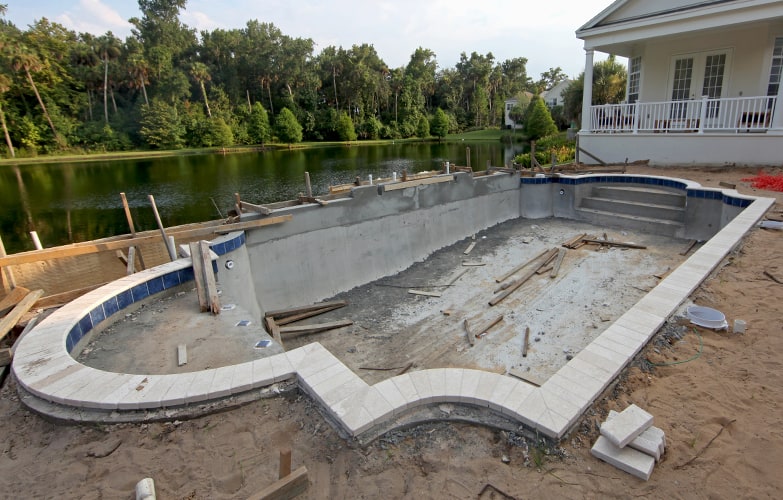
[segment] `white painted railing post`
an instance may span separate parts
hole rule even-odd
[[[634,102],[632,106],[633,106],[633,115],[632,126],[633,134],[637,134],[638,132],[639,121],[640,107],[638,102]]]
[[[700,119],[699,117],[698,131],[699,135],[704,133],[705,122],[707,117],[708,100],[708,96],[704,95],[706,96],[702,96],[701,102]]]

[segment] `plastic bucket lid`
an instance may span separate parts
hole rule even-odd
[[[725,315],[716,309],[702,306],[691,306],[687,308],[688,318],[695,324],[708,328],[721,328],[725,327]]]

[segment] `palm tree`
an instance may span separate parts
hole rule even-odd
[[[104,65],[104,82],[103,86],[104,92],[104,113],[105,123],[108,124],[108,106],[107,102],[108,98],[108,69],[109,61],[118,58],[121,52],[119,42],[112,34],[110,30],[106,35],[99,38],[98,41],[98,46],[99,54]]]
[[[146,89],[146,83],[149,83],[149,66],[141,53],[136,53],[131,55],[128,61],[128,71],[131,78],[130,86],[133,88],[141,88],[143,96],[144,96],[145,104],[149,105],[149,102]]]
[[[199,85],[203,96],[208,117],[212,117],[206,93],[204,81],[210,81],[211,79],[208,68],[204,63],[198,62],[193,62],[190,69],[190,74]]]
[[[15,158],[15,152],[7,127],[4,112],[0,105],[0,123],[2,127],[9,150],[11,158]],[[10,79],[6,75],[0,74],[0,94],[3,94],[9,90],[10,90]]]
[[[58,144],[62,144],[62,141],[56,130],[35,83],[32,76],[32,73],[40,71],[44,66],[40,59],[26,47],[20,44],[13,48],[11,61],[13,69],[16,71],[24,70],[26,77],[32,88],[47,120]]]

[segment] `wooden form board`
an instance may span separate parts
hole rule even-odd
[[[0,302],[0,317],[4,316],[6,313],[12,309],[29,293],[29,289],[19,286],[17,286],[6,295]]]
[[[4,338],[19,321],[32,307],[35,303],[43,294],[43,290],[38,289],[30,292],[4,317],[0,321],[0,340]]]
[[[353,324],[353,320],[340,320],[326,323],[296,326],[288,326],[280,327],[279,330],[280,334],[304,334],[317,333],[333,329],[349,326]]]
[[[270,485],[254,495],[250,496],[248,500],[281,500],[292,499],[306,491],[309,486],[309,482],[307,468],[303,466],[299,468],[290,474]]]
[[[441,176],[419,179],[388,184],[383,184],[384,191],[390,191],[403,189],[424,185],[446,182],[450,182],[454,180],[454,175],[441,175]]]
[[[147,232],[142,236],[102,241],[93,241],[55,247],[35,251],[21,252],[0,258],[0,267],[75,256],[127,248],[144,244],[159,242],[161,237],[159,232]],[[188,226],[167,229],[167,234],[175,237],[180,240],[207,236],[283,223],[292,219],[290,214],[230,224],[204,225],[194,227]]]
[[[302,313],[314,311],[334,306],[341,307],[347,305],[347,301],[342,300],[337,301],[323,302],[314,304],[267,311],[264,315],[266,317],[272,317],[278,320],[291,316],[297,315]]]

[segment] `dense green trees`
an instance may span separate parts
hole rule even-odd
[[[7,140],[0,142],[0,155],[32,155],[62,151],[99,151],[262,144],[274,138],[290,144],[304,140],[344,140],[444,136],[448,132],[503,125],[504,100],[525,91],[536,91],[538,85],[527,76],[525,57],[498,62],[492,54],[464,53],[454,68],[438,68],[435,52],[419,46],[404,67],[390,68],[371,44],[357,44],[348,48],[329,46],[316,53],[314,40],[287,36],[272,24],[250,19],[242,29],[197,32],[179,20],[188,0],[138,0],[141,17],[130,19],[133,34],[122,41],[110,32],[100,36],[73,32],[43,17],[24,32],[0,17],[0,120]],[[563,75],[558,67],[544,74],[541,81],[553,82]]]
[[[622,64],[617,62],[614,56],[610,56],[605,60],[594,63],[593,70],[592,104],[616,104],[622,102],[625,98],[627,75],[627,70]],[[563,92],[564,103],[563,112],[566,118],[577,122],[581,120],[582,103],[584,87],[584,71]]]

